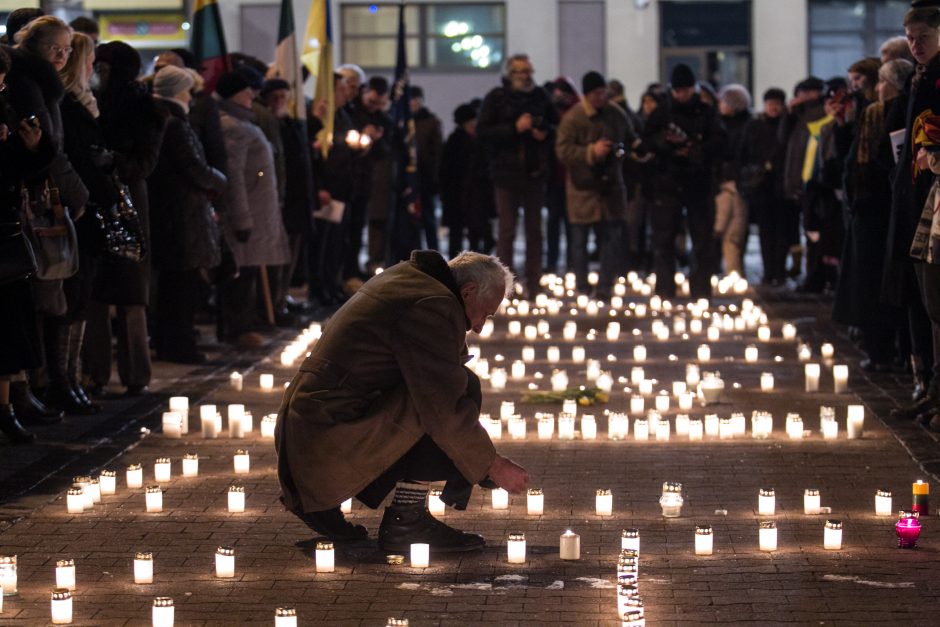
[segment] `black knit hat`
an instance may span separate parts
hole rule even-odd
[[[229,98],[247,88],[252,86],[241,72],[232,72],[228,72],[222,75],[217,82],[215,90],[221,98]]]
[[[599,73],[595,71],[590,71],[582,76],[582,93],[585,95],[594,90],[599,88],[606,87],[606,82],[603,76]]]
[[[768,89],[767,89],[763,95],[763,101],[766,102],[772,100],[776,100],[782,102],[786,102],[786,93],[780,88],[773,87]]]
[[[477,109],[470,104],[460,104],[455,110],[453,115],[454,123],[459,126],[466,122],[477,118],[478,116]]]
[[[108,63],[111,67],[111,76],[119,76],[127,80],[135,79],[141,70],[141,57],[135,48],[122,41],[111,41],[97,46],[95,53],[96,62]]]
[[[673,89],[692,87],[696,86],[696,78],[692,69],[687,64],[681,63],[673,68],[670,78],[670,84]]]

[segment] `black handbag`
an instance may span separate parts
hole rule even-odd
[[[127,186],[114,177],[114,181],[120,200],[108,207],[96,206],[94,214],[101,235],[103,252],[112,257],[138,263],[144,256],[146,252],[138,213],[133,203]]]
[[[37,264],[35,275],[37,279],[49,281],[65,279],[77,274],[79,261],[77,237],[74,225],[67,211],[61,202],[58,188],[50,186],[48,180],[37,189],[29,191],[24,188],[23,195],[24,231],[34,252]]]
[[[0,285],[2,285],[27,278],[37,271],[37,263],[35,255],[20,222],[0,223]]]

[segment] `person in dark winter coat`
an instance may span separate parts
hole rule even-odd
[[[424,232],[426,249],[439,250],[440,246],[438,241],[436,211],[436,201],[439,191],[439,182],[438,177],[443,146],[443,136],[441,120],[424,105],[424,93],[421,87],[412,85],[410,88],[411,100],[410,104],[414,122],[417,151],[418,178],[420,191],[421,221]]]
[[[785,107],[786,93],[778,88],[770,88],[763,95],[763,112],[749,121],[743,131],[739,190],[747,200],[751,221],[757,221],[761,249],[763,272],[762,283],[778,285],[785,280],[785,265],[790,243],[787,231],[787,206],[781,200],[781,145],[778,138],[780,125]]]
[[[491,90],[484,99],[478,123],[478,135],[486,148],[494,187],[498,216],[497,257],[512,269],[515,236],[519,207],[523,209],[526,242],[524,275],[526,291],[531,294],[537,292],[542,271],[542,257],[541,212],[544,205],[547,178],[549,174],[550,154],[553,144],[552,135],[559,121],[558,114],[547,93],[533,81],[533,67],[527,55],[514,55],[507,60],[502,85]]]
[[[571,249],[566,196],[566,167],[557,157],[554,150],[549,153],[550,158],[549,173],[546,191],[546,205],[547,211],[545,251],[546,257],[545,268],[549,273],[564,272],[569,268]],[[561,118],[572,108],[580,103],[581,95],[577,88],[568,77],[560,76],[545,87],[549,92],[553,103]],[[566,243],[566,253],[560,268],[559,267],[562,234]]]
[[[886,110],[898,95],[913,70],[913,64],[903,58],[887,62],[880,70],[876,88],[879,99],[861,112],[859,129],[846,166],[846,203],[850,219],[847,228],[833,310],[833,320],[861,328],[863,348],[867,356],[860,366],[866,370],[889,370],[894,356],[893,344],[901,308],[887,307],[880,302],[880,291],[872,286],[880,286],[886,246],[885,234],[889,221],[891,201],[890,175],[895,165],[890,139],[885,126]]]
[[[718,192],[715,198],[715,235],[720,241],[725,274],[735,272],[740,276],[744,276],[743,255],[747,239],[748,215],[746,199],[739,188],[741,169],[741,155],[745,128],[751,118],[750,110],[751,100],[750,93],[743,85],[730,84],[723,87],[719,93],[719,110],[721,121],[727,134],[724,153],[716,167],[717,173]]]
[[[129,395],[144,391],[150,382],[151,368],[149,337],[146,308],[149,304],[151,264],[149,228],[149,204],[146,180],[157,163],[165,120],[164,112],[157,109],[145,86],[136,80],[141,64],[139,53],[124,42],[114,41],[97,47],[96,66],[99,78],[98,104],[101,114],[99,120],[107,147],[114,156],[114,173],[127,188],[140,222],[145,255],[139,262],[104,257],[99,264],[89,315],[84,360],[85,372],[96,388],[103,388],[111,378],[111,358],[112,328],[109,308],[116,305],[118,374]]]
[[[169,66],[160,70],[154,80],[154,98],[166,114],[167,121],[161,143],[157,163],[148,180],[153,261],[157,274],[155,313],[155,341],[158,359],[183,363],[202,363],[206,356],[197,349],[194,323],[202,272],[218,265],[221,259],[220,235],[211,201],[225,190],[226,176],[208,164],[200,141],[188,118],[188,108],[197,76],[193,70]]]
[[[478,109],[470,104],[461,104],[454,112],[455,129],[448,137],[443,150],[439,177],[441,182],[442,223],[449,228],[449,254],[452,259],[464,249],[463,243],[465,234],[469,250],[486,253],[491,253],[494,243],[490,221],[495,215],[495,208],[492,184],[483,148],[476,134]]]
[[[723,148],[725,136],[714,109],[701,101],[696,92],[695,76],[688,66],[679,63],[672,73],[670,91],[664,103],[653,112],[644,128],[644,142],[656,154],[653,187],[654,206],[651,214],[654,263],[653,268],[657,276],[656,293],[665,297],[675,296],[676,288],[673,278],[676,270],[676,255],[675,242],[684,212],[692,242],[693,254],[690,270],[690,290],[692,298],[709,297],[711,293],[710,279],[715,269],[714,256],[714,165]]]
[[[39,367],[42,363],[41,341],[28,276],[12,277],[0,286],[0,345],[4,346],[0,354],[0,430],[12,444],[25,444],[33,441],[34,436],[24,428],[20,422],[41,422],[35,410],[30,414],[18,415],[11,399],[11,385],[26,388],[25,381],[13,384],[10,379],[21,376],[22,371]],[[37,185],[46,175],[55,155],[55,148],[51,140],[42,131],[37,120],[30,120],[19,117],[8,105],[6,99],[0,99],[0,200],[0,237],[7,238],[22,231],[21,203],[23,186]],[[9,48],[3,45],[0,49],[0,85],[4,85],[5,78],[11,67]],[[41,420],[46,423],[61,419],[61,414]]]

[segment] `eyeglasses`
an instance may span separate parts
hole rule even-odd
[[[4,81],[4,83],[0,83],[0,93],[4,92],[7,88],[7,85]]]
[[[54,44],[46,44],[47,49],[51,51],[55,56],[63,55],[64,56],[68,56],[72,53],[73,49],[71,46],[63,47],[53,43]]]

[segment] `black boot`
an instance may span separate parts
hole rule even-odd
[[[67,361],[66,371],[69,384],[75,396],[87,409],[87,414],[98,414],[101,410],[101,406],[92,402],[80,383],[81,365],[81,353],[86,323],[84,320],[70,323],[69,327]]]
[[[27,424],[37,424],[42,425],[53,424],[61,422],[64,415],[62,411],[46,405],[33,394],[27,382],[23,381],[10,382],[10,399],[18,419]]]
[[[348,522],[339,508],[334,509],[318,512],[307,512],[291,511],[297,516],[311,529],[335,542],[352,542],[367,539],[368,531],[362,525],[354,525]]]
[[[34,435],[26,430],[18,421],[13,406],[10,404],[0,405],[0,430],[13,445],[32,443],[36,439]]]
[[[411,505],[394,505],[387,507],[379,529],[379,545],[384,551],[404,554],[409,550],[412,543],[428,543],[432,553],[465,552],[483,549],[486,541],[479,535],[462,532],[447,525],[434,518],[427,509],[426,504],[422,502]]]

